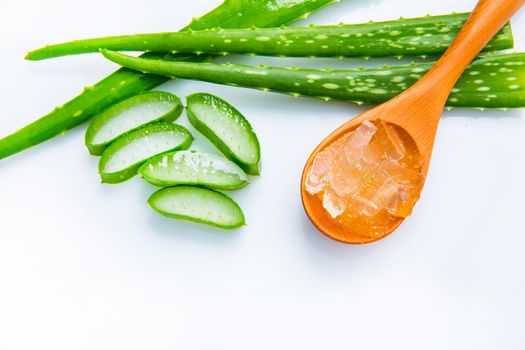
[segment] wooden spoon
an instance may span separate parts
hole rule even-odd
[[[425,179],[427,174],[439,121],[446,101],[453,87],[465,69],[490,40],[519,9],[525,2],[525,0],[480,0],[453,43],[431,70],[415,84],[401,94],[383,104],[363,113],[340,127],[319,144],[308,159],[303,172],[301,186],[302,201],[307,215],[316,227],[322,232],[333,239],[346,243],[367,243],[384,237],[396,229],[404,219],[400,218],[389,227],[386,232],[382,232],[377,239],[364,237],[350,232],[339,224],[327,213],[319,199],[307,192],[306,187],[306,182],[309,170],[318,153],[347,133],[351,132],[366,120],[373,122],[382,121],[397,126],[406,131],[406,136],[412,140],[423,161],[421,172]]]

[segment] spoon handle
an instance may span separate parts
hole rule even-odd
[[[454,41],[449,48],[426,76],[422,84],[427,84],[427,88],[433,90],[437,95],[436,97],[444,104],[451,90],[466,68],[485,46],[523,5],[525,0],[480,0]],[[479,88],[483,88],[482,84]]]

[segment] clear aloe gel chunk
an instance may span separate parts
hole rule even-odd
[[[178,118],[183,110],[183,106],[180,99],[176,96],[167,92],[155,91],[137,95],[125,100],[110,107],[93,119],[87,129],[85,139],[85,143],[91,155],[101,155],[106,148],[114,141],[121,136],[139,128],[145,125],[157,122],[171,122]]]
[[[187,186],[177,186],[162,189],[156,192],[149,198],[148,202],[152,209],[165,216],[209,225],[225,229],[233,229],[245,225],[245,218],[243,212],[236,202],[224,194],[212,190],[199,187]]]
[[[259,141],[253,129],[247,119],[235,108],[227,102],[216,96],[205,93],[198,93],[187,96],[187,112],[188,118],[193,126],[216,146],[224,155],[242,168],[247,174],[254,175],[260,175],[260,162],[261,158]]]
[[[142,165],[138,172],[143,176],[145,180],[154,185],[164,187],[179,185],[194,185],[223,190],[233,190],[241,188],[248,184],[248,180],[247,176],[241,168],[234,163],[223,156],[215,154],[196,151],[178,151],[168,153],[151,159]]]
[[[134,176],[141,164],[150,158],[163,153],[176,150],[186,149],[191,145],[193,138],[190,132],[185,128],[179,125],[170,123],[159,123],[146,126],[136,131],[126,135],[120,138],[108,147],[103,153],[99,163],[99,173],[104,183],[120,183]]]

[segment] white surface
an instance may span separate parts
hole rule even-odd
[[[84,127],[0,163],[0,350],[36,349],[112,349],[462,349],[523,349],[525,345],[525,302],[523,200],[525,193],[525,116],[523,111],[447,111],[441,124],[428,183],[413,216],[389,238],[367,246],[347,246],[329,240],[314,229],[302,210],[298,189],[301,169],[310,151],[326,134],[363,109],[342,103],[331,103],[201,83],[178,82],[162,87],[183,96],[200,90],[218,94],[238,107],[251,121],[261,140],[264,160],[263,176],[243,190],[232,194],[244,208],[250,226],[238,232],[224,232],[162,218],[150,210],[145,202],[153,188],[138,178],[119,186],[99,185],[95,158],[89,157],[83,145]],[[115,68],[96,55],[36,63],[23,61],[24,52],[45,43],[106,34],[174,30],[218,4],[219,0],[184,2],[161,0],[65,1],[3,0],[0,15],[0,63],[2,68],[0,134],[4,135],[54,108]],[[324,9],[301,23],[353,22],[469,10],[475,0],[351,0]],[[355,66],[360,60],[324,60],[313,63],[295,59],[283,64]],[[525,50],[525,20],[523,10],[514,22],[518,50]],[[236,57],[235,62],[279,63],[276,59]],[[199,139],[200,148],[211,148]]]

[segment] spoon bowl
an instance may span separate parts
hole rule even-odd
[[[401,217],[392,220],[388,228],[374,236],[362,235],[357,232],[353,232],[342,226],[332,218],[323,206],[322,202],[315,196],[308,192],[306,185],[308,174],[318,154],[324,150],[334,142],[354,130],[366,120],[372,122],[381,121],[394,126],[410,153],[420,155],[423,161],[421,168],[421,174],[425,179],[428,170],[433,140],[424,137],[414,138],[420,128],[417,124],[423,119],[418,117],[420,112],[432,108],[435,116],[435,126],[428,121],[426,127],[433,127],[437,129],[437,122],[442,110],[432,105],[422,103],[412,104],[416,108],[408,109],[402,109],[406,95],[400,95],[386,103],[365,112],[341,126],[321,142],[312,153],[307,161],[303,171],[301,183],[301,194],[304,208],[309,218],[320,231],[331,238],[344,243],[358,244],[369,243],[385,237],[397,229],[405,219]],[[406,122],[410,120],[414,121],[412,123]]]
[[[394,231],[404,221],[405,217],[394,217],[374,235],[362,235],[359,227],[350,227],[343,225],[330,214],[320,198],[308,191],[308,177],[317,157],[335,142],[350,134],[366,121],[373,123],[383,122],[394,127],[406,146],[408,153],[420,155],[421,159],[420,173],[422,178],[421,188],[426,179],[439,122],[446,101],[454,85],[470,63],[489,41],[525,2],[525,0],[480,0],[469,18],[453,43],[431,70],[415,84],[401,94],[383,104],[365,112],[341,126],[320,143],[307,160],[302,176],[301,185],[301,192],[304,209],[312,223],[323,233],[331,238],[344,243],[359,244],[372,242],[385,237]]]

